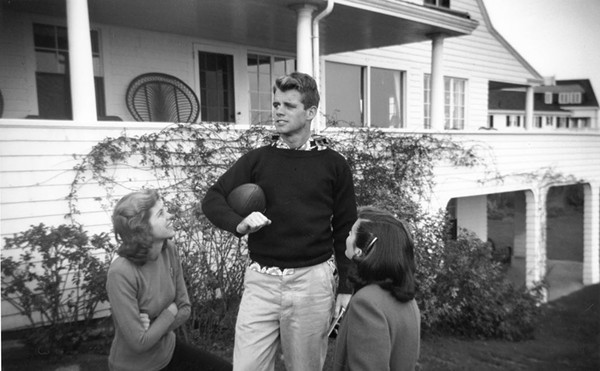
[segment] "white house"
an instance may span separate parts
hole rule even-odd
[[[69,209],[65,200],[73,178],[74,154],[84,154],[101,139],[126,131],[132,135],[161,130],[168,122],[136,122],[127,107],[126,94],[131,81],[146,72],[173,75],[191,88],[200,102],[198,121],[223,121],[242,129],[254,122],[269,120],[271,83],[277,75],[295,69],[312,74],[320,84],[322,95],[321,113],[349,125],[379,127],[403,133],[427,133],[478,146],[487,163],[477,168],[457,169],[440,163],[436,170],[436,188],[432,196],[431,209],[443,208],[453,202],[459,226],[474,230],[484,241],[487,237],[486,194],[518,191],[522,196],[515,230],[515,255],[524,259],[528,284],[542,279],[546,271],[545,204],[549,187],[581,182],[585,193],[583,284],[599,283],[600,191],[600,133],[597,123],[582,130],[535,130],[534,93],[545,81],[493,28],[482,0],[246,0],[3,0],[0,12],[0,234],[3,257],[19,252],[4,249],[4,238],[41,222],[50,225],[62,224]],[[490,91],[509,88],[523,90],[522,124],[510,130],[479,130],[488,127]],[[79,219],[90,232],[110,231],[109,218],[90,193],[80,194],[81,212]],[[2,302],[2,330],[16,329],[27,324],[7,303]],[[327,120],[321,119],[314,130],[324,130]]]

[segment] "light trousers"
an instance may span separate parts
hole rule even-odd
[[[245,272],[244,290],[237,318],[233,361],[234,371],[274,371],[275,359],[278,347],[282,350],[287,371],[315,371],[322,370],[327,352],[328,337],[326,333],[332,317],[335,303],[335,292],[336,286],[335,265],[331,261],[305,268],[294,268],[292,274],[276,275],[258,272],[249,268]]]

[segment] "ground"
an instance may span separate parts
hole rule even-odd
[[[421,354],[418,370],[555,370],[600,370],[600,284],[595,284],[544,305],[540,323],[533,340],[518,342],[491,340],[467,340],[450,337],[423,337],[421,347]],[[88,344],[84,353],[74,356],[69,356],[53,362],[42,356],[30,355],[23,350],[7,352],[3,349],[2,370],[7,371],[83,370],[88,371],[107,371],[106,355],[101,353],[95,344]],[[231,358],[231,343],[229,346],[219,347],[216,351],[226,358]],[[283,370],[279,365],[278,371]]]

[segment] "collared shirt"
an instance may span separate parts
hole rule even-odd
[[[316,150],[320,151],[326,149],[328,144],[328,140],[322,136],[314,135],[308,138],[308,139],[304,144],[299,147],[295,148],[291,148],[279,135],[275,135],[271,138],[273,139],[272,146],[282,149],[286,149],[304,151],[309,151]]]

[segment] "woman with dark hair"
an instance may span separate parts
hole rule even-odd
[[[354,294],[349,304],[338,334],[333,370],[414,370],[419,356],[420,346],[420,312],[415,300],[415,279],[414,245],[411,234],[406,223],[394,217],[391,213],[371,207],[361,207],[358,211],[358,217],[346,241],[346,256],[355,263],[354,269],[349,278],[354,287]]]
[[[158,193],[153,190],[143,190],[125,195],[115,206],[112,218],[114,230],[120,245],[117,258],[110,265],[106,286],[111,307],[111,312],[115,327],[115,334],[112,344],[108,361],[110,370],[231,370],[231,364],[218,357],[177,340],[174,331],[188,319],[191,307],[183,276],[181,264],[174,244],[171,240],[175,234],[172,223],[172,215],[166,210]]]

